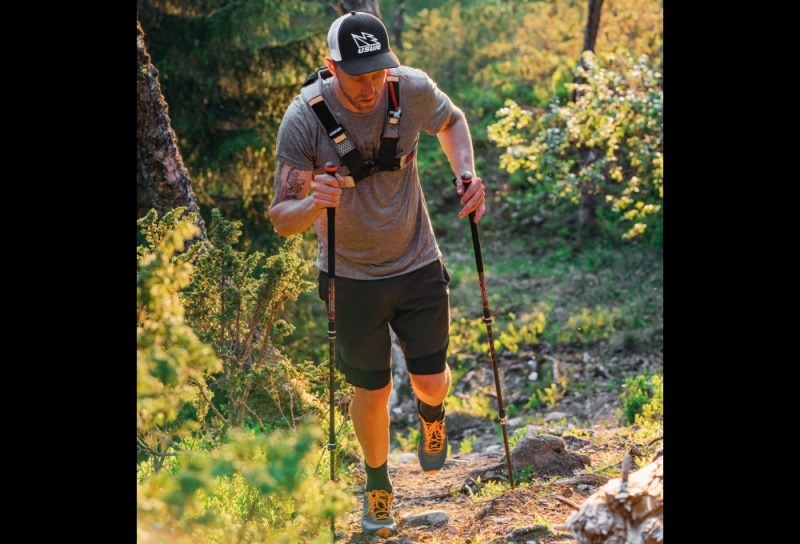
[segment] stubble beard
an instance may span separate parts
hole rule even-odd
[[[358,97],[354,97],[347,93],[342,85],[338,82],[338,78],[336,82],[341,93],[350,105],[359,113],[369,113],[373,111],[380,101],[382,94],[381,90],[376,90],[373,100],[368,106],[357,100]]]

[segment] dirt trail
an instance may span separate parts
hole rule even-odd
[[[469,475],[471,471],[499,465],[505,466],[502,444],[497,444],[496,451],[454,455],[448,458],[442,470],[432,477],[421,472],[415,453],[393,454],[389,461],[391,477],[394,489],[394,511],[399,533],[387,539],[361,533],[360,522],[362,494],[358,492],[358,507],[337,522],[337,542],[360,544],[384,542],[391,544],[441,543],[480,544],[507,542],[537,542],[541,544],[556,542],[577,544],[565,526],[570,515],[602,485],[602,481],[561,484],[552,482],[524,483],[495,495],[483,493],[482,486],[476,485]],[[625,429],[598,430],[605,437],[598,441],[565,436],[567,450],[589,455],[595,468],[599,468],[598,463],[609,458],[623,458],[627,450],[625,443],[615,437]],[[497,476],[505,481],[505,470],[499,470]]]
[[[507,482],[503,444],[495,421],[456,413],[447,413],[447,427],[451,453],[442,470],[434,476],[425,475],[421,470],[415,453],[393,453],[388,462],[394,493],[393,511],[397,521],[398,533],[388,539],[362,533],[360,523],[363,482],[359,482],[357,506],[347,515],[336,520],[336,543],[359,544],[385,543],[389,544],[446,543],[460,544],[539,543],[578,544],[566,528],[567,519],[602,485],[603,481],[588,479],[566,484],[540,479],[533,483],[520,479],[514,489],[491,493],[490,484],[475,485],[469,475],[471,471],[500,465],[497,475]],[[583,422],[587,437],[562,436],[568,451],[589,455],[594,473],[608,465],[621,462],[630,447],[631,429],[617,427],[615,414],[620,405],[620,389],[606,386],[609,379],[580,353],[556,354],[564,370],[572,366],[596,385],[594,391],[573,389],[566,391],[555,408],[540,407],[542,420],[555,422],[538,426],[537,434],[560,434],[556,421]],[[508,406],[515,401],[529,372],[523,358],[501,359],[504,396],[507,391]],[[392,412],[392,438],[399,431],[413,428],[416,419],[410,393],[398,387],[400,398]],[[623,374],[639,373],[648,368],[659,367],[663,360],[661,351],[619,357],[614,361]],[[456,386],[455,395],[467,395],[479,390],[492,391],[492,377],[489,369],[485,368],[462,378]],[[511,418],[508,430],[509,438],[530,419],[531,413],[525,417]],[[459,453],[460,440],[473,436],[472,448],[475,453]],[[648,463],[651,459],[637,459],[635,469]]]

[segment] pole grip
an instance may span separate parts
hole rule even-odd
[[[477,270],[479,274],[483,274],[483,266],[479,232],[477,223],[475,221],[475,217],[476,211],[469,212],[469,220],[472,236],[474,252],[476,259]],[[466,189],[471,182],[473,176],[471,172],[465,171],[460,175],[466,192]]]
[[[330,278],[335,277],[335,215],[336,207],[327,207],[327,214],[328,246],[328,274]],[[338,167],[334,162],[330,161],[326,163],[324,168],[326,173],[335,177]]]

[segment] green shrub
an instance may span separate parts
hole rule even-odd
[[[654,428],[659,429],[663,427],[663,417],[664,413],[663,400],[663,377],[660,375],[654,375],[650,378],[653,391],[652,395],[648,402],[643,405],[640,413],[635,414],[635,423],[646,428]]]
[[[223,372],[215,377],[211,387],[221,395],[215,414],[225,426],[240,428],[247,422],[263,428],[281,426],[291,428],[306,414],[320,411],[319,403],[310,391],[319,375],[308,378],[279,348],[280,341],[295,329],[280,316],[285,304],[315,286],[304,277],[313,263],[299,256],[300,235],[289,237],[276,254],[269,256],[259,252],[246,253],[235,249],[241,233],[241,222],[225,220],[215,208],[209,230],[209,240],[212,247],[199,258],[190,285],[180,293],[186,309],[187,320],[200,338],[211,346],[223,361]]]
[[[279,337],[288,325],[278,326],[279,320],[260,321],[252,316],[270,312],[283,298],[292,294],[280,281],[303,270],[292,255],[278,255],[267,260],[264,273],[252,278],[258,256],[244,257],[233,251],[228,242],[235,241],[236,226],[217,217],[213,248],[205,243],[193,244],[187,251],[184,245],[197,234],[194,214],[184,214],[181,207],[159,219],[154,211],[138,221],[142,236],[137,252],[137,434],[139,448],[137,504],[137,539],[142,544],[163,542],[188,543],[321,543],[330,541],[329,519],[352,509],[354,498],[345,491],[345,482],[334,482],[319,471],[322,458],[327,455],[322,426],[312,411],[319,406],[314,398],[305,394],[284,404],[277,389],[306,391],[310,365],[304,362],[293,369],[284,359],[260,374],[251,370],[268,357],[256,357],[265,348],[273,358],[277,349],[267,340]],[[247,405],[248,419],[238,428],[230,423],[231,403],[253,401],[239,393],[263,387],[291,428],[277,430],[263,424],[257,409]],[[250,334],[252,359],[240,356],[238,349],[247,342],[226,343],[212,333],[225,323],[226,303],[243,311],[230,313],[243,318],[241,323],[225,332],[245,338],[262,324],[261,334]],[[293,400],[310,416],[294,425]],[[207,386],[222,373],[231,378],[228,388]],[[341,424],[342,445],[347,446],[353,427]],[[193,302],[192,322],[199,332],[189,326],[185,301]],[[236,361],[250,361],[250,368],[232,369]],[[215,324],[201,310],[217,312]],[[196,299],[201,291],[210,298],[202,303]],[[281,289],[281,293],[270,296],[270,288]],[[224,289],[236,285],[238,292]],[[287,241],[290,254],[293,240]]]
[[[661,375],[638,375],[634,377],[627,377],[620,398],[622,403],[621,412],[621,424],[626,425],[636,424],[648,427],[661,427],[663,423],[663,379]]]
[[[543,312],[537,309],[526,316],[527,322],[519,327],[515,324],[516,315],[510,312],[507,316],[509,321],[505,329],[500,328],[498,336],[500,343],[504,348],[513,353],[518,352],[521,346],[537,344],[539,341],[539,336],[545,328],[546,320]]]
[[[191,263],[201,246],[195,243],[185,252],[185,243],[198,234],[199,230],[194,224],[197,215],[191,214],[181,217],[186,208],[179,208],[167,214],[159,222],[155,210],[139,221],[142,230],[143,242],[137,249],[137,427],[138,460],[150,462],[155,469],[160,468],[176,445],[191,435],[196,426],[196,420],[206,412],[207,404],[199,401],[203,396],[212,397],[206,382],[209,376],[221,370],[222,364],[210,346],[203,343],[187,323],[184,308],[179,299],[179,292],[189,284],[194,267]]]
[[[466,455],[472,453],[474,441],[478,438],[475,434],[464,437],[459,444],[459,453]]]
[[[279,430],[267,435],[248,432],[230,431],[227,442],[209,451],[196,451],[178,458],[174,470],[152,474],[140,465],[137,495],[137,530],[140,542],[163,542],[221,544],[244,542],[255,544],[292,544],[297,542],[330,543],[330,519],[349,511],[356,501],[342,481],[324,481],[314,476],[323,434],[320,425],[310,422],[300,425],[296,431]]]
[[[561,326],[556,336],[559,343],[570,343],[576,345],[590,344],[603,340],[608,340],[616,330],[616,326],[620,322],[622,314],[619,308],[607,308],[598,305],[592,310],[584,307],[579,314],[569,316],[567,322]]]
[[[663,191],[663,97],[660,68],[646,55],[635,56],[630,52],[598,57],[586,50],[577,74],[586,82],[566,85],[578,95],[575,102],[554,98],[545,110],[519,106],[514,100],[507,100],[497,114],[498,120],[488,128],[489,139],[503,149],[499,166],[512,174],[518,170],[527,172],[526,185],[519,191],[547,195],[552,199],[583,205],[588,198],[595,202],[598,223],[623,240],[642,237],[650,226],[650,240],[660,246]],[[512,192],[508,199],[516,198]]]

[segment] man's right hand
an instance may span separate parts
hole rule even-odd
[[[318,208],[323,208],[338,207],[342,192],[342,188],[345,179],[337,174],[322,173],[314,176],[312,184],[312,195],[314,206]]]
[[[338,206],[341,195],[342,178],[325,173],[313,176],[311,170],[301,170],[280,162],[276,171],[275,186],[275,195],[270,208],[269,215],[277,233],[285,237],[302,232],[311,226],[314,222],[326,208],[334,208]]]

